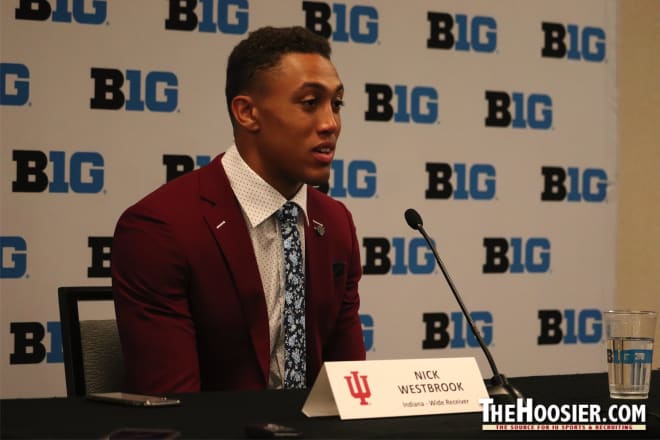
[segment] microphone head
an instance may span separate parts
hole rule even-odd
[[[407,223],[412,229],[417,230],[424,224],[421,217],[415,209],[410,208],[405,211],[405,218]]]

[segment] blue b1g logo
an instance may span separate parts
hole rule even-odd
[[[409,273],[416,274],[431,274],[435,266],[435,260],[432,252],[423,238],[414,238],[408,241],[402,237],[395,237],[390,240],[384,237],[363,237],[364,255],[363,275],[382,275],[390,273],[394,275],[401,275]]]
[[[522,273],[526,272],[531,273],[545,273],[549,271],[551,259],[551,245],[549,239],[542,237],[533,237],[526,240],[520,237],[517,237],[509,239],[501,237],[496,237],[492,238],[483,238],[483,245],[486,251],[485,262],[482,268],[484,273]]]
[[[46,322],[46,328],[41,322],[10,322],[10,331],[14,336],[14,350],[9,357],[9,362],[11,365],[22,364],[34,364],[43,362],[44,360],[48,363],[63,363],[63,357],[61,327],[60,321]],[[50,337],[49,349],[44,344],[44,339],[46,335],[46,330]]]
[[[139,70],[127,70],[125,76],[122,71],[116,69],[98,68],[91,68],[91,77],[94,81],[94,95],[90,102],[90,108],[95,109],[117,110],[125,107],[129,111],[142,111],[147,110],[155,112],[173,112],[177,109],[178,101],[178,78],[174,73],[163,71],[154,71],[144,74]],[[125,80],[128,82],[128,86],[122,90]]]
[[[501,91],[485,91],[485,98],[488,103],[487,117],[485,119],[485,126],[490,127],[510,127],[521,129],[529,128],[546,130],[552,128],[553,117],[552,100],[550,96],[545,94],[530,94],[526,96],[525,94],[518,92],[509,93]]]
[[[491,200],[495,197],[496,189],[496,174],[494,166],[487,164],[476,164],[468,166],[467,164],[459,163],[454,164],[442,163],[426,163],[426,169],[428,176],[428,185],[425,195],[426,199],[446,199],[465,200],[469,199],[480,200]]]
[[[379,33],[378,20],[379,16],[377,9],[371,6],[356,5],[349,7],[342,3],[333,3],[332,6],[325,2],[303,1],[302,8],[305,14],[305,27],[315,33],[338,42],[347,42],[352,41],[356,43],[373,44],[377,42]],[[330,22],[334,15],[334,27]]]
[[[27,273],[27,245],[25,239],[19,236],[0,236],[0,278],[21,278]]]
[[[70,191],[76,193],[98,193],[102,191],[104,186],[104,157],[98,152],[75,152],[71,154],[67,164],[67,153],[63,151],[51,151],[47,154],[37,150],[13,150],[12,158],[16,164],[16,177],[12,184],[12,192],[43,192],[47,190],[51,193],[66,193]],[[52,165],[50,176],[46,171],[48,164]],[[67,165],[69,172],[67,181]]]
[[[448,314],[443,312],[439,313],[423,313],[423,319],[426,329],[426,335],[422,345],[422,349],[437,349],[452,348],[479,347],[479,343],[462,312],[459,311]],[[470,317],[479,331],[486,345],[491,345],[493,338],[493,317],[490,311],[475,311],[470,313]]]
[[[249,5],[248,0],[198,0],[169,0],[169,14],[165,22],[165,30],[193,31],[197,28],[198,32],[232,34],[242,35],[248,31],[249,21]]]
[[[21,20],[47,21],[50,17],[53,22],[68,23],[74,22],[82,24],[95,25],[103,24],[106,20],[107,16],[107,0],[20,0],[19,6],[15,11],[15,18]]]
[[[24,64],[14,63],[0,63],[0,105],[22,106],[28,103],[30,92],[29,85],[30,73],[28,68]]]
[[[393,119],[398,123],[423,123],[427,124],[434,123],[438,120],[438,93],[436,89],[430,86],[417,86],[397,85],[393,88],[386,84],[367,83],[364,88],[368,96],[368,108],[365,114],[365,121],[389,121]],[[391,102],[396,95],[396,103]]]
[[[607,197],[608,177],[607,173],[604,169],[596,168],[586,168],[582,170],[576,167],[570,167],[566,168],[558,167],[544,166],[541,170],[544,180],[543,192],[541,194],[541,201],[561,201],[578,202],[582,201],[589,202],[604,202]]]
[[[334,198],[343,198],[347,197],[358,198],[370,198],[375,196],[377,188],[377,172],[376,165],[373,161],[367,160],[358,160],[346,161],[339,159],[335,159],[331,165],[331,175],[329,183],[316,188]]]
[[[569,309],[563,311],[551,309],[553,310],[538,310],[538,317],[540,324],[540,331],[537,341],[538,345],[571,344],[581,343],[588,344],[600,343],[603,333],[602,314],[599,309],[585,309],[581,310]]]
[[[544,45],[541,52],[542,57],[555,58],[566,58],[570,60],[583,60],[591,62],[604,62],[606,55],[606,36],[605,32],[602,28],[586,26],[582,28],[574,24],[565,25],[560,23],[546,22],[542,22],[542,29],[544,36]]]
[[[471,18],[463,14],[452,15],[442,12],[428,12],[427,17],[430,27],[430,32],[426,48],[462,51],[470,51],[485,53],[495,52],[497,48],[497,22],[493,17],[485,16],[475,16]]]
[[[200,167],[208,164],[211,160],[211,156],[205,155],[199,155],[194,158],[192,156],[184,155],[169,155],[165,154],[163,157],[163,163],[166,169],[166,181],[168,182],[173,179],[189,172],[195,169],[195,166]]]

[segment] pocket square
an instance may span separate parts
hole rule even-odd
[[[345,263],[343,262],[334,262],[332,266],[333,271],[333,275],[335,278],[340,277],[344,274],[345,267]]]

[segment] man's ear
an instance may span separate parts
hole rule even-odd
[[[252,97],[245,95],[238,95],[231,100],[231,109],[236,123],[249,131],[258,131],[259,127],[257,116],[257,112]]]

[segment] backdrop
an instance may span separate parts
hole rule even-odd
[[[403,213],[409,206],[418,209],[501,371],[510,376],[605,371],[602,313],[614,299],[617,117],[615,1],[376,1],[154,0],[137,2],[125,0],[2,0],[0,80],[2,222],[1,226],[0,397],[65,395],[57,295],[58,286],[110,284],[110,259],[115,222],[124,209],[166,181],[205,164],[233,142],[224,96],[225,61],[232,47],[258,26],[303,25],[332,40],[334,62],[347,89],[342,133],[327,192],[352,210],[362,246],[361,314],[368,359],[386,359],[475,356],[485,377],[492,373],[422,238],[405,224]],[[112,310],[91,310],[98,318]]]

